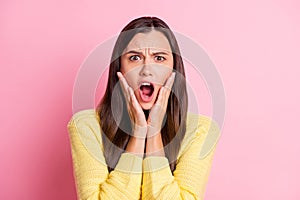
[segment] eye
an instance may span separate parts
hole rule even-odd
[[[154,58],[158,61],[162,61],[166,60],[166,58],[162,56],[157,56]]]
[[[132,55],[134,56],[130,56],[129,59],[129,60],[133,61],[142,59],[139,57],[141,56],[136,55]]]

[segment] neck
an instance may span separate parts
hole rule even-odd
[[[143,109],[146,119],[147,121],[148,119],[150,110],[145,110]]]

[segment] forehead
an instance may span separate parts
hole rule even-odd
[[[171,48],[168,40],[164,34],[158,31],[154,30],[150,31],[152,32],[144,33],[139,33],[134,36],[125,49],[124,52],[131,50],[140,50],[148,48],[152,49],[163,50],[171,52]]]

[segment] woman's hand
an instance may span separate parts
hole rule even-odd
[[[145,138],[147,133],[147,122],[143,111],[134,94],[133,90],[128,84],[121,72],[117,72],[117,73],[124,96],[126,100],[127,108],[131,121],[133,131],[133,135],[132,136],[139,138]]]
[[[168,101],[172,86],[174,82],[175,78],[175,72],[173,72],[167,80],[164,86],[160,88],[159,93],[159,94],[155,103],[151,109],[148,119],[147,123],[148,125],[147,138],[150,138],[160,133],[161,131],[162,123],[164,119],[168,103]]]

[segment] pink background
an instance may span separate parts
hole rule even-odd
[[[299,141],[300,133],[297,127],[300,113],[300,98],[299,85],[300,63],[299,59],[300,41],[300,3],[294,0],[264,0],[240,1],[236,0],[216,1],[184,1],[176,3],[172,1],[109,1],[105,2],[91,1],[18,1],[0,1],[0,48],[1,136],[0,144],[1,168],[0,199],[40,199],[47,200],[60,199],[76,199],[69,140],[66,125],[72,114],[72,90],[77,71],[89,52],[99,44],[119,32],[125,24],[137,17],[147,15],[158,16],[167,22],[172,29],[192,38],[204,48],[215,64],[222,77],[226,93],[226,118],[221,137],[218,145],[205,195],[207,200],[233,199],[240,200],[265,199],[280,200],[284,199],[295,200],[300,199],[299,183],[300,179]],[[202,113],[209,112],[209,109],[204,109]]]

